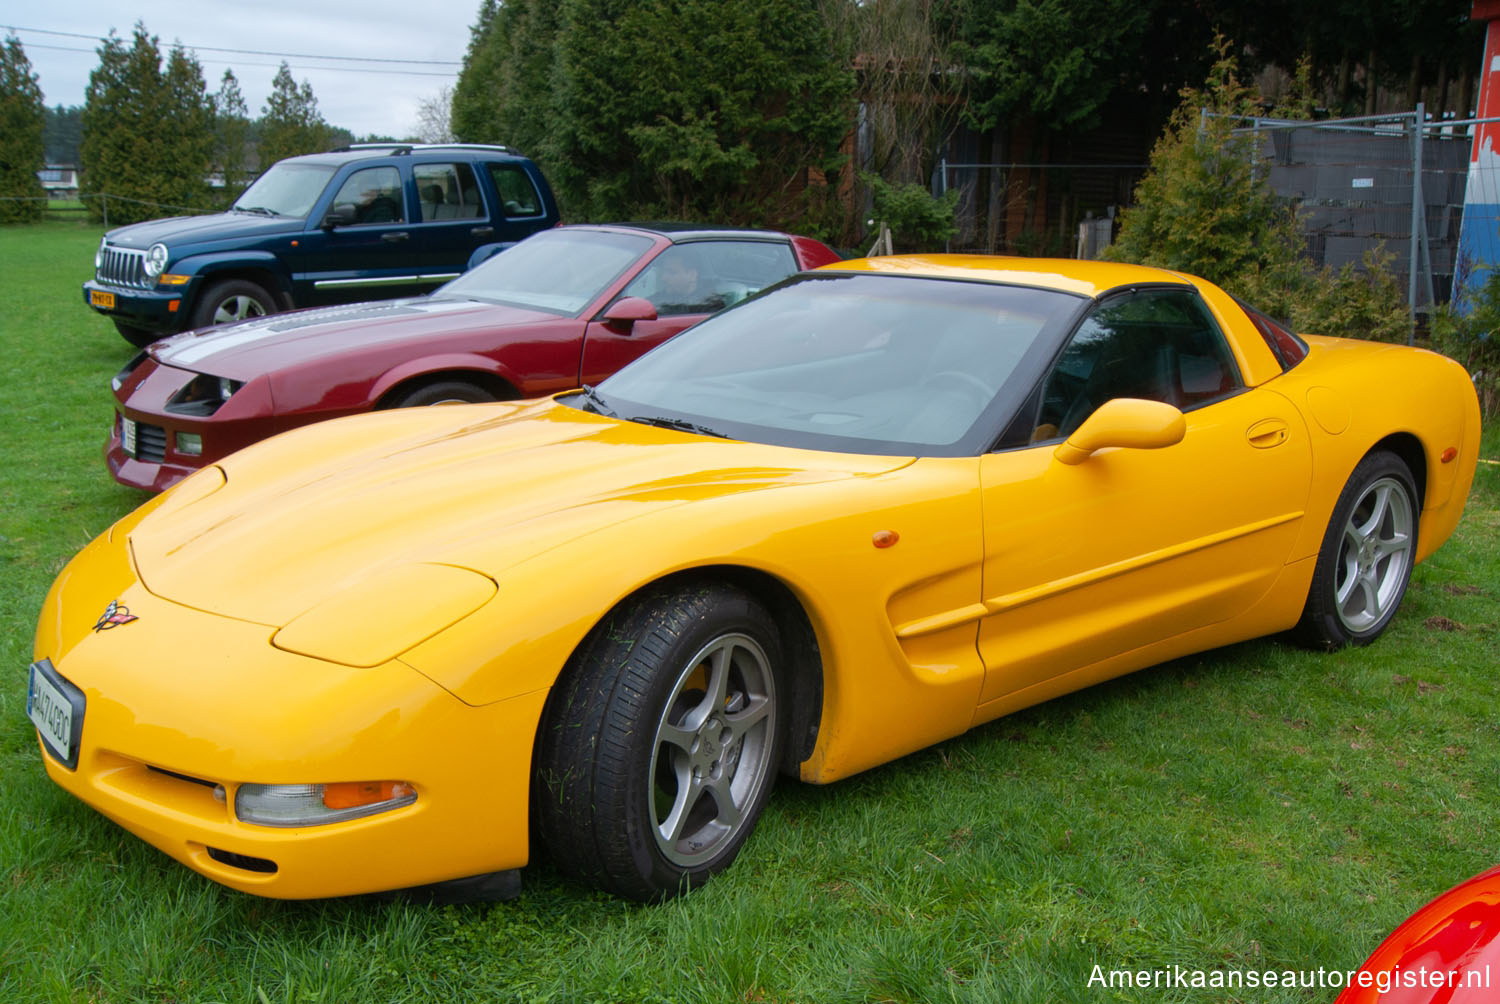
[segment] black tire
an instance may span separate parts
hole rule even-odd
[[[611,613],[581,646],[548,701],[538,737],[533,783],[534,823],[540,843],[559,868],[615,894],[642,901],[660,901],[699,884],[731,864],[756,823],[777,775],[788,717],[777,698],[788,693],[780,635],[771,617],[755,599],[731,586],[697,581],[651,591]]]
[[[464,381],[451,380],[431,383],[395,395],[382,407],[394,408],[419,407],[443,404],[491,402],[497,399],[493,393],[483,387]]]
[[[166,337],[165,333],[134,326],[115,319],[114,324],[117,331],[127,342],[138,348],[143,348],[162,337]]]
[[[245,280],[232,279],[212,282],[205,288],[193,312],[191,325],[196,328],[211,326],[279,312],[279,306],[273,295],[256,283]]]
[[[1403,460],[1391,453],[1379,450],[1366,456],[1355,468],[1338,500],[1320,548],[1304,612],[1292,635],[1303,645],[1330,650],[1349,645],[1366,645],[1382,633],[1400,605],[1409,581],[1416,551],[1420,508],[1414,480]]]

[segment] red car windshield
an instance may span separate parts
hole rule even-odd
[[[558,230],[541,232],[504,251],[440,288],[434,296],[466,298],[574,316],[600,295],[602,291],[653,246],[653,240],[641,235],[588,230]]]

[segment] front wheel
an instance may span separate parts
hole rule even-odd
[[[384,407],[396,408],[419,407],[448,404],[489,402],[496,400],[495,395],[483,387],[465,381],[449,380],[427,384],[404,392],[392,398]]]
[[[611,614],[582,647],[550,699],[539,736],[534,791],[538,835],[559,867],[616,894],[646,902],[668,898],[728,867],[753,829],[775,780],[785,732],[780,634],[766,610],[748,594],[727,585],[697,583],[651,592]]]
[[[1384,631],[1403,598],[1415,560],[1419,507],[1415,484],[1405,463],[1391,452],[1379,451],[1366,456],[1357,466],[1341,494],[1321,546],[1303,615],[1294,632],[1298,640],[1313,647],[1328,648],[1368,644]]]
[[[278,306],[272,294],[257,284],[246,280],[221,280],[208,285],[193,313],[192,324],[195,328],[223,324],[278,312]]]
[[[166,333],[143,328],[128,324],[115,319],[114,325],[121,336],[132,345],[138,348],[143,348],[161,338],[166,337]]]

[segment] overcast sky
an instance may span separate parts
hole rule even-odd
[[[480,0],[363,0],[356,4],[310,0],[204,0],[193,3],[133,7],[114,0],[61,0],[27,3],[9,1],[0,17],[0,35],[18,35],[49,105],[82,105],[90,72],[97,66],[99,41],[113,28],[128,45],[136,20],[143,21],[148,32],[158,37],[164,56],[174,41],[197,54],[209,93],[216,92],[226,67],[234,70],[252,117],[259,117],[279,63],[285,58],[298,82],[309,81],[325,121],[361,136],[376,134],[401,137],[416,132],[419,100],[455,83]]]

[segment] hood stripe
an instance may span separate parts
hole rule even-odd
[[[213,356],[276,338],[290,331],[307,328],[319,324],[358,319],[363,315],[370,320],[377,320],[382,316],[394,316],[394,308],[404,307],[403,313],[435,314],[473,309],[473,302],[459,300],[443,301],[420,300],[415,303],[394,301],[325,308],[296,316],[274,315],[239,324],[229,330],[205,333],[185,340],[185,344],[173,346],[158,355],[158,362],[181,369],[196,369],[201,362]]]

